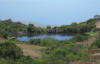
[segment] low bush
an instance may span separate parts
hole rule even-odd
[[[73,42],[81,42],[85,40],[88,40],[88,36],[86,35],[76,34],[78,35],[76,35],[71,39],[68,41]]]
[[[19,58],[21,59],[16,59],[16,61],[12,60],[14,59],[10,59],[8,58],[9,59],[5,59],[1,61],[0,60],[0,64],[40,64],[38,60],[33,60],[32,58],[24,56],[23,56],[21,57]]]
[[[31,43],[29,44],[40,45],[41,40],[39,39],[32,39],[28,42]]]
[[[23,54],[20,48],[16,46],[13,42],[9,41],[7,41],[3,43],[0,43],[0,56],[4,58],[11,58],[15,60],[20,58]]]
[[[58,42],[59,44],[59,41],[51,38],[46,38],[42,40],[38,39],[31,39],[29,42],[30,44],[42,46],[52,46],[57,44]]]
[[[100,48],[100,39],[99,39],[95,41],[90,47],[91,48]]]
[[[70,42],[71,43],[63,44],[65,45],[61,45],[58,47],[53,47],[53,46],[47,49],[46,51],[46,55],[45,59],[47,60],[47,63],[52,64],[65,64],[63,63],[69,64],[69,62],[72,62],[82,60],[88,60],[88,53],[87,53],[85,48],[80,48],[80,46],[76,45],[75,44]],[[46,63],[45,62],[45,64],[46,64]]]

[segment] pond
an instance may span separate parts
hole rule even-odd
[[[52,38],[58,40],[68,40],[72,38],[72,36],[66,35],[55,34],[51,35],[44,34],[42,35],[38,35],[30,36],[32,37],[26,36],[18,37],[17,40],[27,42],[31,39],[41,39],[42,40],[46,38]]]

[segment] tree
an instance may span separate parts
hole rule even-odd
[[[95,15],[94,18],[96,20],[100,20],[100,15]]]
[[[51,29],[51,26],[47,26],[47,29]]]
[[[34,31],[35,27],[33,24],[29,24],[27,28],[27,32],[30,34],[35,32],[35,29]]]

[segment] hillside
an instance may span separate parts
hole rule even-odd
[[[25,25],[19,22],[14,22],[10,19],[6,20],[0,20],[0,54],[0,63],[3,64],[37,64],[91,64],[95,63],[96,64],[100,64],[99,59],[100,61],[100,43],[99,45],[100,37],[100,28],[100,21],[95,18],[93,18],[81,23],[73,23],[70,25],[54,26],[55,27],[47,26],[46,28],[38,27],[34,26],[34,24],[31,24]],[[42,40],[40,39],[32,39],[28,42],[21,42],[15,39],[19,36],[31,36],[35,34],[60,34],[63,33],[69,34],[69,33],[73,35],[73,38],[68,40],[58,40],[51,38],[46,38]]]

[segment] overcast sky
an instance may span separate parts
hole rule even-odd
[[[81,22],[93,17],[95,15],[100,14],[100,0],[0,0],[0,19],[2,19],[2,20],[10,18],[16,21],[20,21],[26,24],[29,23],[33,23],[43,25],[56,25],[71,24],[73,22]]]

